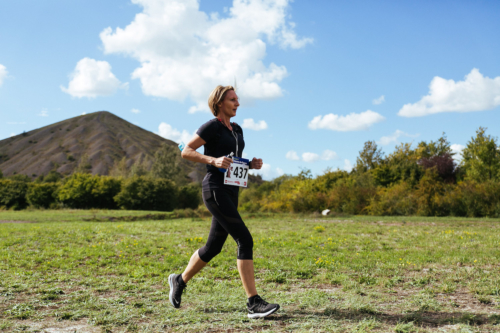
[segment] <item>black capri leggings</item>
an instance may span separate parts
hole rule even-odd
[[[206,206],[213,216],[210,232],[207,241],[206,245],[198,250],[198,254],[202,261],[208,262],[218,254],[220,253],[229,233],[236,242],[238,247],[237,258],[240,259],[253,260],[253,239],[248,229],[241,218],[237,210],[238,202],[238,194],[226,189],[207,189],[203,188],[203,199]]]

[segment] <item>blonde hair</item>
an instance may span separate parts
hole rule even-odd
[[[208,99],[208,104],[214,116],[217,117],[217,116],[219,112],[218,104],[222,102],[224,99],[227,92],[231,90],[235,91],[234,87],[230,85],[226,86],[218,85],[211,93]]]

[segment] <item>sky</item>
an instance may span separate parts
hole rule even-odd
[[[264,166],[260,173],[266,179],[310,169],[315,176],[329,169],[351,170],[365,141],[374,140],[387,155],[400,143],[436,140],[444,133],[458,154],[480,126],[487,127],[487,133],[498,137],[500,125],[500,1],[413,1],[195,0],[57,0],[35,1],[19,0],[0,2],[0,140],[82,114],[106,110],[145,129],[177,142],[187,142],[202,124],[213,118],[207,106],[208,95],[216,85],[236,85],[241,106],[233,120],[243,127],[246,144],[244,156],[263,158]]]

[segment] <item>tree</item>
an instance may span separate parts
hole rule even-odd
[[[446,182],[455,182],[457,167],[453,157],[454,153],[452,152],[451,145],[444,132],[443,135],[436,141],[431,141],[428,143],[424,141],[419,143],[416,150],[421,159],[417,163],[426,170],[434,168],[439,176]]]
[[[144,176],[148,175],[149,164],[147,160],[141,156],[141,157],[136,160],[132,166],[129,173],[129,177],[138,176]]]
[[[417,152],[420,158],[430,158],[436,156],[442,156],[446,154],[453,156],[455,153],[452,152],[451,145],[446,136],[444,131],[442,135],[437,141],[431,141],[428,143],[424,141],[420,142],[417,147]]]
[[[357,157],[355,170],[359,172],[363,172],[374,169],[381,164],[384,158],[384,154],[374,141],[368,141],[364,143],[364,148],[359,153],[359,157]]]
[[[463,159],[461,165],[465,169],[465,173],[467,178],[478,182],[482,182],[486,180],[497,179],[500,175],[500,157],[499,148],[497,144],[497,139],[485,134],[486,128],[480,127],[476,132],[476,138],[472,137],[465,148],[462,152]]]
[[[297,178],[300,180],[312,179],[313,177],[311,170],[306,168],[302,168],[301,172],[298,174]]]
[[[1,170],[0,171],[0,179],[4,178],[3,177],[3,174]]]
[[[115,161],[109,173],[110,176],[117,177],[128,178],[129,174],[129,171],[127,167],[127,160],[124,156],[121,160],[117,161]]]
[[[155,159],[151,168],[151,173],[153,177],[157,178],[161,178],[174,181],[179,180],[181,175],[181,170],[179,166],[178,159],[180,155],[178,149],[174,146],[164,143],[160,149],[155,153]]]
[[[434,167],[426,170],[417,187],[414,192],[417,202],[418,209],[416,214],[423,216],[435,216],[446,215],[447,212],[440,211],[439,199],[444,194],[445,186],[438,178],[438,173]]]
[[[92,168],[92,166],[89,160],[89,158],[87,154],[83,154],[81,157],[79,162],[77,166],[74,171],[74,173],[90,173]]]
[[[419,166],[420,165],[426,170],[433,168],[435,169],[437,173],[444,181],[448,183],[455,182],[456,164],[453,158],[450,153],[445,153],[442,155],[437,155],[426,158],[422,158],[419,162]]]
[[[419,159],[417,151],[411,148],[412,144],[410,143],[402,143],[398,146],[396,146],[395,151],[386,158],[383,161],[378,167],[373,170],[373,174],[376,184],[384,186],[388,186],[401,180],[409,183],[412,187],[416,185],[420,179],[423,173],[422,168],[416,163]]]

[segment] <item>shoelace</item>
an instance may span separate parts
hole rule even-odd
[[[268,305],[269,303],[263,300],[263,299],[259,297],[254,300],[254,304],[250,307],[256,309],[261,309],[261,310],[265,309]]]

